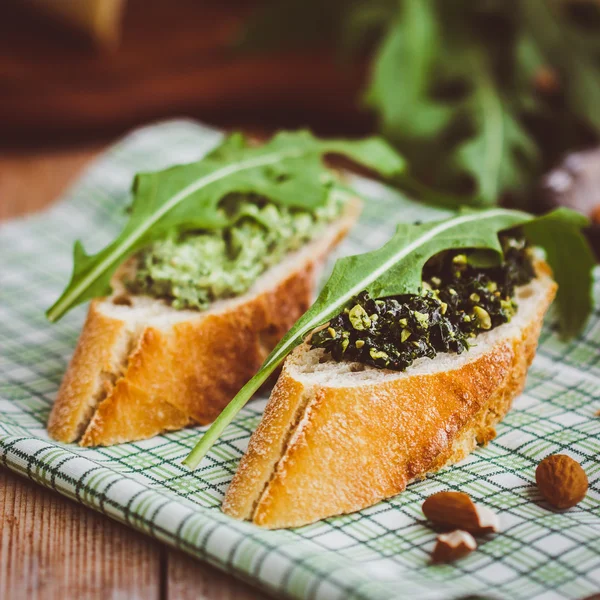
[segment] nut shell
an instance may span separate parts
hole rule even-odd
[[[570,508],[576,505],[585,497],[588,487],[588,480],[585,472],[578,462],[566,455],[558,454],[546,457],[539,464],[535,473],[537,485],[543,497],[554,507],[560,509]]]
[[[499,531],[499,523],[497,515],[487,508],[475,505],[469,496],[463,492],[444,491],[434,494],[426,499],[422,506],[423,513],[428,519],[437,526],[448,530],[455,529],[466,531],[475,535],[481,535]]]
[[[432,563],[439,563],[452,562],[466,556],[476,549],[477,545],[475,540],[471,534],[465,531],[456,530],[450,533],[444,534],[438,536],[436,545],[432,554]]]

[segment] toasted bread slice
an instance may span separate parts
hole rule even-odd
[[[555,294],[556,286],[545,263],[539,263],[535,280],[516,291],[518,310],[511,322],[477,336],[474,347],[462,354],[439,354],[433,359],[421,358],[404,372],[377,369],[358,363],[332,361],[321,349],[313,349],[306,343],[296,348],[286,361],[259,426],[253,435],[223,502],[223,512],[271,529],[300,526],[331,516],[357,511],[403,491],[408,483],[464,458],[479,444],[484,444],[496,436],[495,428],[524,386],[527,370],[534,357],[543,317]]]
[[[48,428],[51,437],[62,442],[80,441],[83,446],[108,445],[147,438],[165,431],[179,429],[193,422],[209,424],[260,366],[270,351],[307,308],[312,300],[316,271],[329,251],[341,240],[358,216],[361,204],[355,200],[347,205],[342,216],[328,227],[321,236],[286,257],[263,274],[246,294],[235,298],[217,301],[206,311],[176,310],[161,301],[145,296],[126,295],[120,290],[110,297],[92,301],[78,344],[61,386],[49,419]]]

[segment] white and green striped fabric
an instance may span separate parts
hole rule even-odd
[[[531,599],[583,598],[600,590],[600,418],[594,414],[600,409],[600,321],[598,309],[581,338],[566,344],[560,342],[552,319],[546,324],[526,390],[498,430],[498,438],[460,464],[409,487],[403,494],[358,513],[331,519],[291,531],[268,531],[230,519],[219,511],[220,502],[264,407],[265,399],[249,403],[197,471],[191,473],[180,463],[195,443],[202,428],[192,428],[147,440],[108,448],[88,449],[55,443],[46,434],[45,423],[58,386],[76,342],[86,309],[79,307],[54,326],[45,321],[44,311],[60,293],[70,274],[72,242],[83,238],[88,250],[97,250],[110,240],[124,223],[129,186],[134,173],[197,159],[218,141],[221,134],[188,121],[172,121],[138,130],[121,141],[94,164],[60,202],[47,212],[0,226],[0,464],[258,586],[276,597],[357,600],[464,598]],[[433,566],[429,559],[436,535],[427,525],[419,507],[427,496],[443,489],[462,490],[500,514],[503,533],[481,540],[478,550],[454,565]],[[433,218],[441,213],[415,204],[374,183],[358,180],[355,185],[370,198],[362,219],[338,253],[353,253],[375,248],[389,238],[396,221]],[[545,455],[559,452],[571,455],[583,466],[590,480],[589,494],[575,509],[553,512],[540,497],[534,482],[535,466]]]

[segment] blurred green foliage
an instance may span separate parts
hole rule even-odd
[[[370,61],[370,76],[360,104],[376,113],[380,131],[410,159],[411,172],[397,183],[426,200],[451,204],[492,205],[500,201],[527,208],[539,175],[568,150],[595,142],[600,134],[600,3],[596,0],[334,0],[274,0],[263,5],[247,29],[243,48],[265,49],[287,44],[309,44],[334,40],[340,56],[346,61]]]

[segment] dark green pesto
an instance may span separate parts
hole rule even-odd
[[[513,298],[515,287],[528,283],[535,275],[530,253],[523,239],[503,236],[504,263],[493,267],[480,267],[480,255],[475,251],[447,251],[429,260],[423,271],[423,291],[421,295],[406,295],[373,300],[366,291],[361,292],[345,310],[330,321],[329,326],[314,334],[311,340],[312,346],[326,349],[336,361],[357,361],[377,367],[403,371],[420,357],[433,358],[439,352],[461,353],[469,348],[470,340],[483,331],[489,330],[510,321],[517,308]]]

